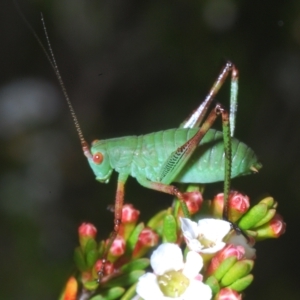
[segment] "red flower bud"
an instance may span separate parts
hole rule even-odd
[[[229,195],[228,202],[229,203],[228,210],[229,208],[228,213],[230,221],[235,222],[244,214],[247,212],[250,206],[250,201],[248,196],[241,193],[237,191],[231,191]],[[224,199],[224,194],[222,193],[218,193],[214,198],[211,205],[212,213],[215,217],[217,217],[221,218],[223,213]]]
[[[275,214],[275,216],[267,223],[261,226],[256,229],[255,230],[257,234],[256,239],[258,240],[262,240],[268,238],[277,238],[283,234],[285,233],[286,228],[286,224],[283,220],[283,219],[279,214]]]
[[[248,211],[248,210],[250,206],[250,201],[248,196],[240,193],[237,191],[231,191],[229,197],[229,203],[230,207],[234,208],[234,209],[242,214],[243,214]]]
[[[229,288],[224,288],[219,291],[219,293],[215,296],[214,300],[240,300],[242,299],[242,295],[233,290]]]
[[[193,191],[195,192],[189,192],[184,194],[188,194],[188,197],[186,197],[186,202],[185,200],[188,209],[191,215],[192,215],[196,213],[200,210],[201,207],[203,202],[203,198],[201,193],[197,191]]]
[[[82,223],[78,229],[79,236],[79,240],[81,248],[84,249],[85,246],[89,239],[94,239],[97,233],[97,229],[96,228],[93,224],[89,223]]]
[[[138,238],[138,240],[133,251],[133,255],[132,253],[133,258],[137,258],[140,257],[152,247],[156,246],[158,243],[159,238],[158,234],[151,229],[146,227],[141,232]]]
[[[125,241],[123,237],[119,236],[117,236],[114,240],[109,250],[109,258],[111,261],[115,261],[116,259],[117,258],[121,256],[125,253],[126,246],[125,245]]]
[[[233,257],[233,256],[237,258],[237,260],[241,260],[244,256],[245,252],[244,248],[242,246],[238,246],[230,244],[226,246],[213,257],[210,264],[208,268],[207,274],[210,275],[214,273],[215,271],[226,258]]]
[[[213,199],[211,203],[211,208],[213,216],[214,216],[218,218],[222,218],[224,202],[224,194],[222,193],[218,193]]]
[[[133,205],[131,204],[124,204],[122,210],[122,222],[123,224],[127,223],[136,222],[139,216],[140,212],[139,210],[135,209]]]
[[[274,237],[278,237],[285,233],[286,228],[286,224],[283,220],[282,216],[278,214],[276,214],[270,222],[270,225],[273,232],[274,233]]]
[[[106,261],[104,269],[104,273],[105,275],[109,275],[113,273],[114,271],[114,267],[113,263],[109,262],[111,261]],[[97,262],[96,262],[94,267],[96,272],[96,276],[94,277],[97,278],[98,276],[98,272],[102,270],[102,264],[103,264],[102,260],[97,260]]]
[[[122,236],[125,240],[129,237],[133,229],[134,229],[140,213],[140,211],[135,209],[133,205],[131,204],[125,204],[122,209],[122,221],[120,226],[119,229],[118,235]]]
[[[78,229],[79,237],[88,237],[95,238],[96,234],[97,234],[97,230],[93,224],[89,223],[82,223]]]

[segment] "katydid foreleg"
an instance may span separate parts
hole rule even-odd
[[[128,175],[126,174],[119,173],[116,196],[115,200],[114,213],[114,228],[109,237],[108,242],[105,248],[104,252],[102,256],[102,263],[101,268],[98,273],[98,283],[100,283],[102,278],[104,274],[104,270],[107,259],[108,254],[113,242],[117,236],[122,222],[122,211],[124,200],[124,188]]]

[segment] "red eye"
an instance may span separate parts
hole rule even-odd
[[[103,160],[103,156],[102,153],[98,152],[94,154],[93,157],[93,162],[96,164],[101,164]]]

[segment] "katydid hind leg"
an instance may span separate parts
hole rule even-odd
[[[229,114],[230,130],[230,134],[232,138],[234,135],[236,119],[236,115],[238,103],[237,100],[238,102],[237,96],[238,98],[238,69],[233,65],[231,73],[231,78],[230,97],[230,109]]]
[[[175,152],[173,152],[166,162],[162,171],[162,174],[167,173],[161,180],[162,182],[167,179],[171,182],[175,177],[170,176],[176,176],[184,166],[187,161],[196,149],[198,145],[208,130],[213,124],[217,116],[221,115],[222,119],[223,136],[225,159],[224,189],[224,201],[223,218],[228,220],[228,201],[230,190],[232,156],[231,133],[229,115],[228,113],[221,105],[217,104],[215,108],[211,112],[200,128],[194,136],[182,146],[178,148]],[[169,171],[173,168],[174,173],[166,172],[165,170]],[[180,155],[183,149],[185,151],[184,155]],[[176,167],[178,169],[175,171]]]
[[[179,173],[184,167],[192,155],[199,145],[199,144],[207,132],[212,126],[216,119],[218,115],[225,113],[225,110],[219,104],[213,109],[212,109],[210,113],[204,122],[193,137],[192,137],[170,154],[161,168],[160,173],[159,171],[158,181],[162,183],[168,184],[174,181]]]
[[[181,204],[181,206],[184,216],[188,218],[190,217],[190,214],[187,207],[185,203],[189,196],[189,192],[184,193],[180,192],[178,188],[172,185],[166,184],[159,182],[155,182],[151,181],[146,178],[139,176],[136,179],[141,185],[147,188],[151,189],[165,193],[172,195],[178,198]]]
[[[234,134],[235,124],[235,119],[237,107],[238,83],[238,70],[232,62],[228,61],[225,65],[220,72],[218,76],[204,100],[192,113],[184,122],[180,124],[180,128],[195,128],[199,127],[203,120],[205,116],[208,109],[216,95],[224,83],[230,73],[231,73],[231,77],[230,100],[230,116],[231,132],[231,136],[235,135]]]
[[[222,117],[223,137],[224,144],[225,162],[224,186],[224,198],[223,215],[223,219],[228,220],[228,201],[230,190],[231,175],[232,161],[232,149],[230,125],[229,115],[227,111],[220,107],[220,113]]]
[[[224,192],[224,215],[226,218],[228,209],[227,208],[228,197],[230,188],[231,168],[231,139],[228,113],[221,105],[217,104],[215,108],[213,109],[195,135],[184,144],[178,148],[170,155],[164,164],[160,172],[158,182],[153,182],[141,177],[137,177],[138,182],[145,187],[174,195],[183,203],[188,198],[189,193],[181,193],[176,187],[169,185],[176,177],[179,172],[180,172],[197,148],[200,142],[216,120],[217,116],[221,115],[222,117],[225,158],[225,169]],[[181,207],[185,210],[184,206]]]

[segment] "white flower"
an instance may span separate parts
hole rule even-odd
[[[207,300],[211,299],[212,295],[211,288],[200,280],[201,276],[199,273],[203,265],[202,257],[194,251],[189,251],[186,258],[186,262],[184,264],[182,252],[178,245],[169,243],[166,243],[159,246],[153,253],[150,260],[154,273],[147,273],[140,277],[136,290],[138,295],[145,300],[169,300],[173,299],[178,300],[197,300],[195,299]]]
[[[231,226],[229,222],[223,220],[215,219],[203,219],[198,221],[198,224],[186,218],[181,218],[181,228],[189,249],[197,252],[206,253],[215,253],[222,249],[226,244],[223,239],[229,232],[231,230]]]

